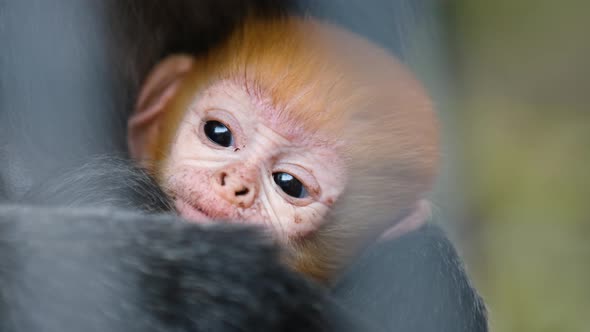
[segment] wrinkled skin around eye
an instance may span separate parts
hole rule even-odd
[[[271,231],[279,241],[285,242],[309,235],[321,225],[323,218],[343,190],[345,182],[343,167],[334,147],[317,144],[301,144],[309,141],[309,134],[305,140],[287,139],[281,134],[288,129],[268,122],[269,110],[260,110],[246,93],[237,86],[221,84],[212,87],[197,97],[182,121],[161,174],[165,189],[170,193],[180,214],[193,222],[209,222],[228,221],[262,225]]]

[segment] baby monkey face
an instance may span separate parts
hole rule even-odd
[[[182,216],[195,222],[234,221],[264,226],[272,231],[279,241],[286,242],[307,236],[319,228],[330,208],[344,189],[345,183],[344,164],[335,147],[318,137],[316,133],[306,131],[304,126],[295,119],[286,117],[280,110],[269,106],[262,98],[254,96],[237,83],[222,81],[211,85],[195,96],[178,129],[162,172],[163,185],[173,198],[177,209]]]
[[[155,67],[144,82],[133,114],[128,123],[128,141],[130,154],[156,176],[158,181],[175,201],[178,212],[188,220],[196,222],[234,222],[261,226],[294,255],[288,255],[289,264],[297,270],[321,280],[328,280],[352,257],[394,222],[405,226],[405,219],[432,187],[438,164],[438,131],[430,100],[425,91],[409,70],[386,51],[364,39],[332,25],[305,18],[294,17],[274,20],[253,18],[245,23],[222,45],[198,56],[183,54],[169,55]]]

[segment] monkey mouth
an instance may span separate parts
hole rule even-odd
[[[198,223],[209,223],[213,222],[213,218],[205,211],[196,205],[192,204],[181,198],[175,198],[175,207],[177,211],[180,215],[188,220],[188,221]]]

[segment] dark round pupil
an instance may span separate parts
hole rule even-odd
[[[278,172],[273,174],[273,178],[276,184],[287,194],[293,197],[298,198],[305,198],[308,194],[305,188],[301,182],[296,178],[290,174],[283,172]]]
[[[204,131],[206,135],[210,140],[219,145],[224,147],[228,147],[233,145],[233,137],[231,132],[227,126],[220,122],[212,120],[213,121],[207,121],[204,126]]]

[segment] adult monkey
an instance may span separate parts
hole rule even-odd
[[[163,55],[195,46],[194,36],[207,36],[210,32],[219,37],[232,21],[242,16],[232,10],[253,6],[268,8],[264,1],[244,5],[239,1],[212,2],[182,1],[171,3],[151,1],[122,2],[114,6],[127,6],[130,11],[116,11],[129,27],[115,34],[122,37],[117,43],[124,51],[126,46],[137,47],[137,52],[131,53],[128,62],[121,57],[112,57],[101,47],[100,38],[104,38],[99,29],[104,24],[95,13],[101,13],[102,5],[91,1],[69,3],[38,1],[15,1],[2,3],[3,27],[0,31],[6,48],[13,52],[2,52],[1,70],[2,76],[0,105],[2,129],[0,133],[2,160],[9,163],[0,169],[9,196],[18,195],[33,185],[36,180],[91,154],[110,152],[124,146],[125,119],[116,120],[133,100],[134,87],[149,68]],[[334,290],[334,295],[353,310],[363,312],[376,323],[400,331],[486,331],[485,314],[481,303],[460,266],[455,252],[442,233],[421,230],[390,244],[400,249],[393,253],[374,255],[375,260],[361,260]],[[204,25],[193,26],[188,20],[200,14]],[[368,275],[362,273],[362,266],[371,266],[380,272]],[[141,68],[125,67],[139,59],[146,59]],[[117,63],[134,75],[121,76]],[[209,17],[226,17],[219,27]],[[384,281],[393,287],[391,293],[383,292]],[[450,250],[442,252],[437,249],[442,243]],[[146,36],[143,43],[137,40],[139,34]],[[436,291],[423,296],[433,285]],[[370,297],[378,292],[380,297],[375,301]],[[55,44],[64,41],[71,44],[64,46]],[[375,307],[365,306],[370,300]],[[85,17],[79,13],[94,13]],[[351,289],[362,289],[357,294]],[[194,33],[187,37],[186,30]],[[58,110],[64,112],[56,117]],[[390,280],[399,280],[395,285]]]

